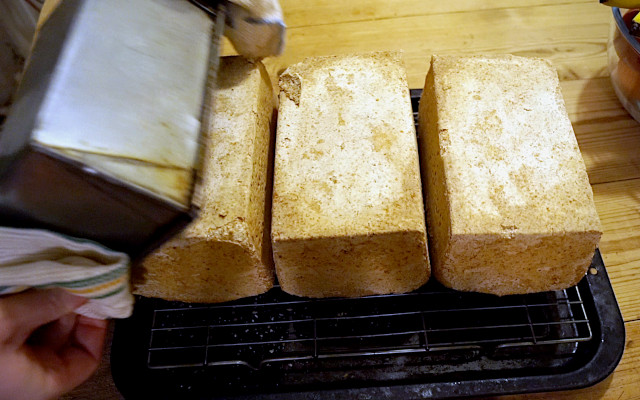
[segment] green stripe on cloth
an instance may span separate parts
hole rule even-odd
[[[91,299],[97,299],[95,300],[107,298],[115,295],[121,292],[127,288],[127,285],[121,285],[121,286],[112,291],[105,294],[93,297],[88,297]]]
[[[78,288],[94,286],[100,284],[116,279],[123,275],[127,272],[128,268],[127,266],[124,266],[108,272],[104,274],[89,278],[81,279],[82,280],[55,282],[49,285],[56,285],[67,288]]]

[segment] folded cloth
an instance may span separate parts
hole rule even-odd
[[[227,5],[226,27],[224,33],[231,42],[238,53],[249,59],[259,60],[265,57],[279,55],[283,51],[286,26],[284,22],[281,8],[278,0],[231,0]]]
[[[90,300],[75,311],[78,313],[93,318],[125,318],[131,315],[134,301],[130,288],[130,261],[127,254],[110,250],[94,242],[70,237],[44,230],[0,227],[0,295],[14,293],[32,288],[41,288],[60,287],[75,295],[85,297]]]

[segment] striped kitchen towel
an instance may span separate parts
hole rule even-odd
[[[23,229],[0,227],[0,295],[19,292],[31,288],[41,288],[60,287],[75,295],[86,297],[90,300],[75,311],[89,317],[102,319],[111,318],[125,318],[131,315],[134,301],[130,288],[129,278],[130,274],[130,261],[128,255],[110,250],[94,242],[73,238],[48,231],[35,229]]]

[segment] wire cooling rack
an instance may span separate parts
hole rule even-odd
[[[151,368],[240,365],[257,370],[268,364],[299,362],[307,360],[465,350],[490,350],[493,355],[515,347],[541,347],[555,345],[555,351],[571,354],[578,343],[592,339],[592,332],[579,288],[527,296],[512,296],[504,298],[459,293],[425,287],[413,293],[349,299],[299,299],[288,295],[278,289],[250,300],[210,306],[167,303],[153,310],[147,366]]]

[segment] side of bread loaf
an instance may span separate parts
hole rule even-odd
[[[601,235],[601,229],[584,163],[561,94],[556,71],[547,60],[510,56],[489,56],[459,57],[433,56],[420,103],[419,117],[422,169],[434,276],[445,285],[458,290],[483,292],[504,295],[563,289],[576,284],[586,272]]]
[[[417,144],[405,71],[398,53],[374,53],[373,54],[310,58],[287,69],[280,77],[280,103],[275,161],[272,234],[274,256],[277,274],[282,290],[296,295],[314,297],[342,296],[350,297],[374,294],[411,291],[427,281],[429,272]]]
[[[225,57],[221,59],[213,105],[214,112],[207,138],[199,189],[201,208],[199,217],[181,233],[143,260],[142,265],[134,270],[134,292],[144,296],[192,302],[221,302],[264,293],[273,286],[274,277],[269,232],[270,223],[271,171],[270,149],[272,148],[275,101],[269,76],[261,63],[251,63],[240,57]]]

